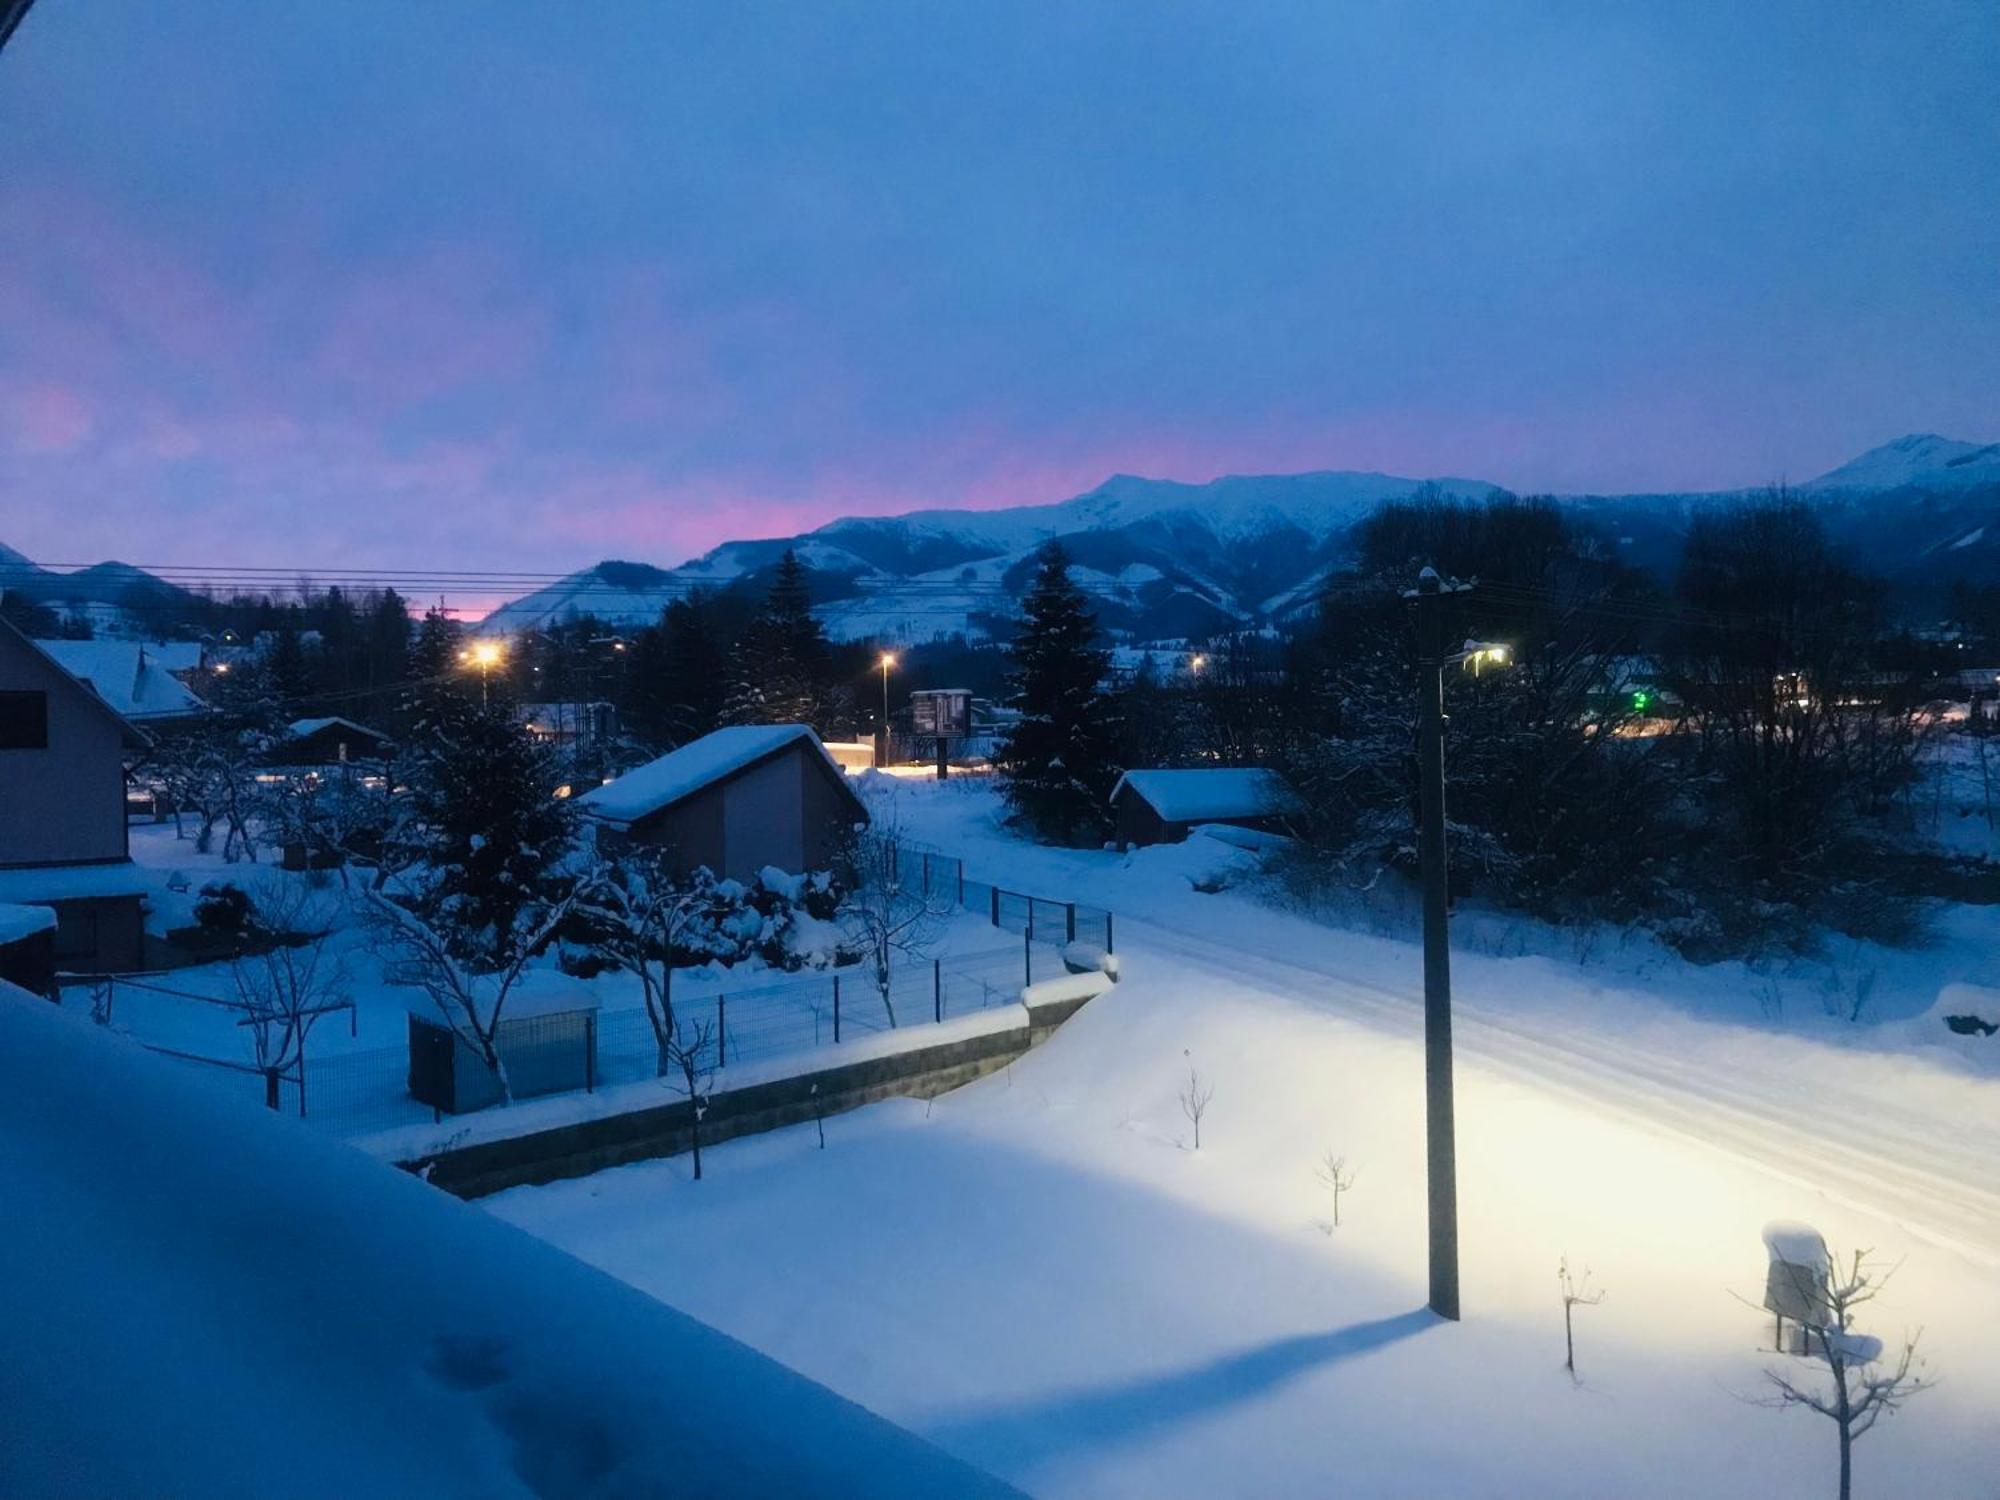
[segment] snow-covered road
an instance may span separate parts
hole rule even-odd
[[[2000,1192],[1994,1187],[2000,1156],[2000,1113],[1991,1083],[1944,1078],[1916,1097],[1884,1098],[1873,1068],[1860,1080],[1850,1055],[1787,1036],[1757,1035],[1758,1056],[1747,1058],[1686,1026],[1693,1051],[1661,1046],[1654,1027],[1646,1043],[1625,1041],[1578,1016],[1559,1026],[1545,1010],[1515,1017],[1461,997],[1454,1000],[1455,1054],[1539,1088],[1557,1091],[1635,1123],[1720,1151],[1842,1204],[1886,1217],[1910,1233],[1986,1266],[2000,1268]],[[1122,946],[1142,959],[1150,953],[1228,983],[1266,981],[1271,988],[1365,1025],[1405,1036],[1422,1033],[1420,973],[1406,989],[1370,980],[1327,958],[1276,957],[1250,940],[1190,935],[1158,921],[1126,917],[1120,927]]]

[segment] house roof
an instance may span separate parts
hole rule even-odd
[[[654,814],[795,745],[806,745],[858,807],[862,806],[846,783],[845,776],[809,725],[735,725],[710,733],[582,795],[577,801],[586,813],[609,822],[628,823]]]
[[[387,743],[390,737],[381,731],[340,716],[327,716],[297,720],[287,726],[287,734],[294,739],[303,739],[337,726],[351,730],[378,742]]]
[[[45,648],[45,644],[34,640],[7,621],[0,619],[0,639],[10,638],[18,642],[22,649],[41,660],[54,676],[116,722],[125,748],[139,750],[150,748],[152,740],[97,692],[71,672]]]
[[[1268,816],[1288,810],[1297,800],[1289,785],[1276,773],[1264,768],[1236,767],[1230,768],[1154,769],[1127,771],[1110,794],[1114,801],[1128,789],[1150,806],[1163,819],[1172,823]]]
[[[69,674],[91,687],[102,700],[127,719],[136,721],[204,714],[210,706],[171,674],[152,649],[140,642],[110,639],[86,640],[38,640],[34,643]]]

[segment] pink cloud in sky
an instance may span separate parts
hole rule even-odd
[[[0,388],[0,412],[4,412],[5,426],[10,442],[18,451],[36,455],[66,454],[87,443],[97,425],[92,405],[76,391],[59,384],[40,383],[25,385],[9,391]]]

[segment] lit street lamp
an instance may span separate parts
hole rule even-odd
[[[1504,665],[1511,653],[1505,644],[1467,640],[1457,652],[1446,651],[1442,640],[1445,597],[1470,591],[1471,585],[1444,582],[1433,567],[1424,567],[1413,590],[1404,592],[1416,615],[1420,705],[1419,754],[1426,1070],[1426,1129],[1428,1177],[1430,1309],[1453,1322],[1460,1317],[1448,919],[1448,853],[1445,811],[1443,668],[1450,663],[1469,666],[1476,674],[1483,665]]]
[[[1190,672],[1197,675],[1201,673],[1207,664],[1207,656],[1202,653],[1195,653],[1190,657],[1189,664]]]
[[[886,767],[888,754],[889,714],[889,671],[898,664],[894,653],[885,651],[880,654],[878,665],[881,673],[882,697],[882,709],[878,734],[880,745],[878,753],[878,765]]]
[[[468,661],[479,669],[482,689],[482,709],[489,705],[489,679],[491,670],[504,660],[505,650],[499,642],[491,640],[479,640],[461,654],[461,659]]]

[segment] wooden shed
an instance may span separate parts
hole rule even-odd
[[[1296,799],[1291,787],[1276,772],[1260,768],[1226,768],[1156,769],[1127,771],[1110,794],[1119,849],[1181,841],[1198,824],[1221,824],[1277,832]]]
[[[794,874],[827,868],[855,828],[870,821],[868,811],[810,727],[795,724],[735,726],[715,731],[579,797],[581,810],[601,826],[629,839],[670,850],[679,871],[705,867],[720,877],[749,881],[767,865]]]

